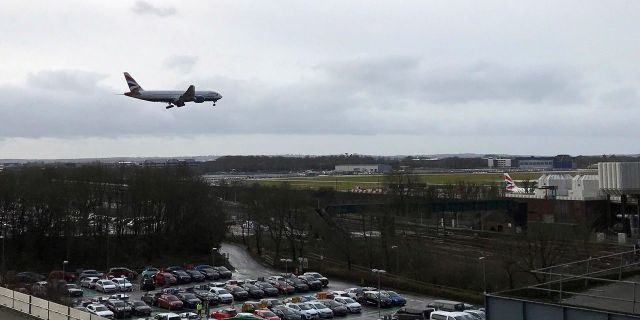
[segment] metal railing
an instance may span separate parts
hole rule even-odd
[[[5,307],[36,318],[47,320],[108,320],[108,319],[73,308],[36,297],[15,291],[6,288],[0,287],[0,306]]]

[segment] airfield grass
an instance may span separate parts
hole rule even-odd
[[[340,190],[348,190],[357,187],[368,189],[382,187],[389,178],[383,175],[342,175],[338,176],[295,177],[265,179],[255,180],[259,184],[267,186],[276,186],[288,183],[292,188],[307,189],[317,189],[321,187],[330,187]],[[430,184],[446,184],[469,183],[487,185],[499,185],[503,182],[502,173],[443,173],[441,174],[410,174],[415,182]],[[541,173],[526,172],[520,173],[509,173],[514,180],[536,180],[540,177]]]

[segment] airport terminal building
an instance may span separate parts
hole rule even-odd
[[[361,174],[382,173],[387,173],[392,171],[391,165],[385,164],[356,164],[352,165],[335,165],[335,173],[350,174]]]

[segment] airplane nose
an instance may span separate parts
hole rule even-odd
[[[217,100],[220,100],[222,97],[222,95],[218,94],[217,95]]]

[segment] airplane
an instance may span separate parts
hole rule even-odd
[[[505,182],[506,182],[506,191],[513,193],[527,193],[527,192],[526,188],[518,187],[517,186],[513,180],[509,175],[508,173],[504,173],[503,177]]]
[[[180,107],[184,106],[186,102],[202,103],[206,101],[212,101],[214,106],[222,97],[219,93],[212,91],[195,91],[195,86],[191,84],[185,92],[177,91],[145,91],[131,76],[128,72],[124,72],[124,76],[130,90],[130,92],[123,93],[126,96],[147,101],[156,102],[163,102],[168,103],[167,109],[174,107]]]

